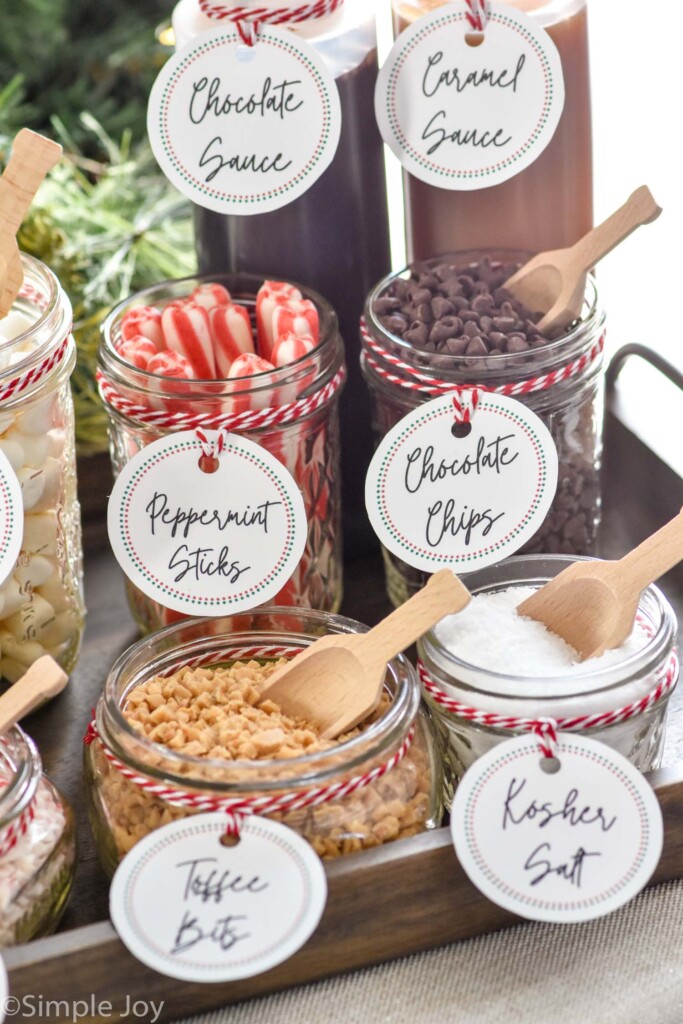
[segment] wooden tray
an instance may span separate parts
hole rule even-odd
[[[220,985],[194,985],[165,978],[136,961],[119,941],[107,918],[107,882],[98,864],[82,801],[80,743],[111,662],[137,637],[126,603],[121,576],[111,556],[102,528],[90,522],[86,558],[86,600],[89,612],[83,653],[67,690],[53,703],[30,718],[27,729],[39,744],[47,772],[71,800],[77,815],[80,847],[74,892],[57,935],[3,952],[13,996],[52,999],[50,1022],[70,1022],[73,1000],[109,1001],[114,1009],[106,1016],[89,1016],[88,1021],[122,1020],[127,998],[166,1003],[160,1020],[170,1020],[329,975],[401,956],[518,923],[518,919],[489,902],[467,880],[455,857],[448,830],[443,829],[328,863],[329,898],[321,924],[307,945],[285,964],[254,978]],[[608,470],[604,477],[605,508],[600,552],[606,557],[617,557],[673,515],[683,506],[683,481],[613,415],[607,418],[605,444]],[[683,686],[672,697],[665,761],[676,762],[651,777],[664,813],[666,847],[652,883],[683,877]],[[347,566],[344,612],[371,625],[388,611],[381,562],[378,556]],[[662,581],[665,591],[683,620],[683,573],[679,569]],[[647,480],[648,487],[633,488],[633,480]]]

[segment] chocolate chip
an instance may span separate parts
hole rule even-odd
[[[527,351],[529,347],[528,343],[524,339],[518,335],[512,335],[508,340],[507,348],[509,352],[516,353]]]
[[[446,341],[445,347],[450,354],[455,355],[463,355],[466,351],[471,339],[463,335],[462,337],[450,338]]]
[[[434,318],[431,305],[431,302],[421,302],[416,309],[416,319],[424,323],[430,324]]]
[[[436,319],[452,315],[455,313],[455,305],[447,299],[441,296],[438,296],[432,299],[431,306],[433,314]]]
[[[445,342],[450,338],[457,336],[460,332],[455,330],[448,324],[443,321],[436,321],[431,328],[429,336],[430,341],[434,342],[437,347]],[[445,318],[450,320],[458,318]]]
[[[376,300],[374,311],[379,316],[383,316],[388,315],[400,309],[401,302],[398,298],[386,296],[388,297],[382,297]]]
[[[506,334],[510,332],[514,329],[515,321],[515,317],[503,316],[493,316],[493,325],[497,332],[498,331]]]
[[[479,322],[481,331],[489,335],[492,327],[492,317],[485,315],[481,315]]]
[[[458,281],[462,288],[463,293],[465,296],[470,297],[473,291],[474,285],[474,279],[470,276],[466,274],[460,274],[458,277]]]
[[[431,293],[440,287],[440,279],[434,274],[429,273],[420,276],[419,281],[420,288],[429,290]]]
[[[406,341],[419,347],[425,347],[429,340],[429,331],[426,324],[415,321],[404,335]]]
[[[478,337],[480,333],[479,325],[473,320],[468,320],[464,323],[463,330],[463,334],[470,338]]]
[[[475,311],[471,309],[466,309],[459,310],[459,316],[464,322],[471,321],[478,325],[479,323],[479,314]]]
[[[471,356],[483,356],[487,355],[487,349],[486,345],[481,337],[477,336],[478,337],[472,337],[466,349],[466,355]]]
[[[405,317],[397,313],[393,314],[393,315],[385,317],[380,317],[380,322],[385,328],[390,333],[402,336],[408,325],[408,323]]]
[[[471,308],[476,312],[480,314],[490,315],[493,305],[491,297],[488,292],[482,293],[481,292],[471,301]],[[482,287],[486,288],[485,283]]]
[[[412,299],[415,304],[418,305],[422,303],[430,304],[432,297],[432,292],[427,288],[417,288],[412,293]]]

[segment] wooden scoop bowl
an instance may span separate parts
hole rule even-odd
[[[629,198],[627,202],[601,224],[590,231],[571,247],[542,253],[534,257],[506,281],[503,286],[532,312],[541,312],[545,314],[537,325],[541,332],[547,333],[558,327],[565,327],[580,316],[585,294],[587,272],[639,226],[655,220],[662,212],[646,186],[640,186]]]
[[[376,709],[380,701],[388,661],[412,644],[443,617],[461,610],[470,600],[470,593],[450,570],[444,569],[433,575],[423,589],[365,634],[333,635],[322,637],[267,679],[260,695],[276,702],[285,714],[306,719],[318,725],[324,738],[333,738],[357,725]]]
[[[21,718],[28,714],[45,701],[57,695],[66,685],[68,678],[56,661],[48,655],[43,655],[0,697],[0,735],[2,735],[18,722]]]
[[[15,235],[30,207],[35,194],[47,173],[58,161],[63,150],[60,145],[28,129],[22,129],[14,139],[10,158],[0,179],[0,318],[5,317],[10,310],[23,281],[23,273]]]
[[[543,623],[549,630],[562,638],[578,652],[581,661],[598,656],[624,642],[632,631],[641,593],[650,584],[683,559],[683,509],[677,516],[624,557],[617,561],[575,562],[518,606],[518,613]]]

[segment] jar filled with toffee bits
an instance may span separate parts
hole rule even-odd
[[[368,297],[361,331],[363,348],[361,364],[373,404],[373,428],[377,442],[416,406],[462,387],[477,387],[513,397],[526,405],[545,422],[557,447],[559,466],[557,490],[547,517],[523,551],[579,555],[592,554],[600,518],[600,468],[602,445],[603,390],[602,384],[604,317],[593,278],[588,279],[581,318],[545,338],[536,326],[541,314],[527,310],[502,287],[505,280],[531,257],[528,253],[470,251],[433,258],[413,265],[381,281]],[[427,575],[384,550],[388,594],[397,605],[423,586]]]
[[[75,832],[72,813],[64,798],[42,772],[40,756],[32,740],[16,725],[0,738],[0,948],[24,943],[53,931],[65,907],[71,887],[75,863]]]
[[[0,449],[22,488],[21,553],[7,578],[0,580],[0,676],[11,683],[17,680],[35,660],[48,653],[69,673],[77,660],[84,623],[80,507],[77,499],[74,412],[69,380],[76,358],[71,305],[54,274],[37,260],[22,254],[23,284],[8,315],[0,320]]]
[[[334,311],[318,294],[286,282],[272,282],[247,274],[199,277],[163,282],[118,304],[104,323],[100,355],[99,388],[110,416],[110,448],[114,475],[143,447],[174,431],[223,428],[262,445],[289,470],[301,491],[307,518],[307,540],[301,562],[277,596],[277,603],[337,611],[341,601],[342,583],[338,405],[345,374],[343,348]],[[151,631],[185,617],[162,606],[126,580],[130,608],[142,630]]]
[[[428,717],[421,712],[418,680],[413,667],[403,655],[389,662],[380,706],[365,722],[333,740],[323,739],[314,723],[286,716],[272,700],[260,700],[260,686],[277,666],[323,635],[356,633],[367,628],[352,620],[315,611],[271,607],[238,616],[180,622],[131,647],[113,666],[98,705],[84,759],[90,817],[103,865],[109,873],[138,841],[159,827],[202,809],[238,813],[256,812],[277,819],[306,838],[321,857],[331,858],[411,836],[439,825],[442,816],[443,770]]]
[[[517,556],[469,574],[467,580],[473,598],[462,612],[444,619],[418,641],[419,668],[424,696],[444,741],[457,778],[477,759],[503,741],[554,722],[556,731],[575,732],[610,746],[643,772],[656,769],[661,763],[669,701],[678,680],[678,662],[675,650],[676,620],[673,610],[659,589],[652,584],[642,593],[632,632],[620,646],[601,655],[581,662],[576,651],[540,623],[517,614],[517,605],[576,560],[569,556]]]

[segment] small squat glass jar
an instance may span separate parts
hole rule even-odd
[[[522,550],[529,553],[593,554],[601,507],[599,474],[601,465],[603,406],[601,342],[605,320],[593,278],[588,279],[582,319],[560,338],[526,351],[478,356],[456,355],[424,350],[390,332],[382,323],[376,305],[393,281],[410,276],[410,267],[381,281],[369,295],[365,311],[366,334],[360,363],[371,394],[375,439],[378,443],[402,418],[424,402],[447,392],[448,387],[469,386],[496,389],[558,373],[552,386],[512,395],[539,416],[551,433],[557,449],[559,465],[557,489],[553,503],[541,527]],[[387,590],[392,603],[399,605],[423,586],[429,576],[384,549]],[[530,253],[499,250],[490,252],[469,251],[442,256],[419,263],[421,273],[441,264],[451,263],[465,269],[487,256],[493,261],[526,263]],[[567,367],[576,367],[569,376],[561,376]]]
[[[0,584],[0,675],[12,683],[36,660],[47,652],[69,673],[77,660],[83,628],[82,555],[80,508],[77,498],[74,416],[69,380],[77,355],[71,331],[72,315],[70,303],[53,273],[36,259],[22,255],[24,283],[9,315],[0,322],[0,448],[20,481],[24,511],[22,549],[11,575]]]
[[[39,754],[33,741],[16,725],[0,739],[0,948],[24,943],[53,931],[61,917],[71,888],[75,863],[75,834],[72,813],[64,798],[43,773]]]
[[[491,671],[464,660],[447,649],[432,630],[418,642],[419,658],[429,677],[446,697],[476,711],[524,719],[552,718],[562,727],[562,720],[615,712],[650,695],[666,677],[671,684],[650,707],[624,720],[585,728],[585,735],[618,751],[643,773],[659,766],[663,750],[667,704],[677,680],[677,664],[674,652],[676,621],[672,608],[653,584],[642,593],[637,617],[644,634],[644,646],[611,664],[592,669],[588,661],[584,670],[565,674],[525,675]],[[524,728],[504,728],[476,722],[442,707],[427,690],[423,692],[436,724],[448,749],[455,774],[459,778],[476,759],[499,743],[523,732]],[[516,587],[540,587],[576,560],[556,555],[515,557],[468,575],[468,587],[474,595],[494,593]]]
[[[127,780],[105,754],[102,745],[137,776],[209,798],[224,800],[292,794],[354,778],[392,760],[414,729],[414,736],[404,755],[385,774],[347,795],[301,809],[269,814],[305,837],[323,858],[332,858],[437,827],[442,817],[442,758],[438,756],[429,719],[419,711],[420,695],[415,670],[403,655],[389,662],[385,684],[386,707],[356,735],[323,750],[288,758],[222,760],[180,752],[152,741],[133,727],[123,712],[127,697],[135,687],[157,675],[167,676],[185,665],[228,665],[237,661],[264,662],[277,660],[282,650],[297,650],[323,635],[363,632],[367,628],[349,619],[313,611],[272,607],[237,616],[214,619],[194,619],[170,627],[133,646],[118,659],[110,673],[96,711],[97,738],[85,750],[85,772],[90,818],[102,862],[109,874],[137,841],[164,824],[195,812],[176,807]]]
[[[119,355],[116,348],[121,336],[121,321],[131,306],[162,306],[188,296],[196,287],[211,282],[226,286],[234,301],[246,307],[254,321],[255,297],[263,279],[252,275],[213,275],[167,281],[135,294],[114,308],[104,323],[99,358],[101,374],[117,396],[145,410],[229,422],[231,416],[272,408],[316,395],[337,379],[344,365],[344,353],[335,313],[322,297],[300,286],[303,296],[316,304],[320,322],[320,343],[309,354],[282,368],[244,378],[209,380],[181,380],[137,369]],[[296,605],[334,612],[340,607],[342,592],[341,516],[341,488],[339,466],[339,398],[342,387],[336,387],[318,407],[288,423],[254,429],[228,428],[263,446],[289,470],[301,490],[308,522],[306,548],[296,571],[276,598],[279,605]],[[149,444],[172,432],[173,427],[153,425],[116,407],[115,401],[104,399],[109,415],[110,452],[115,477],[132,457]],[[184,618],[143,594],[130,581],[125,582],[132,612],[144,633]]]

